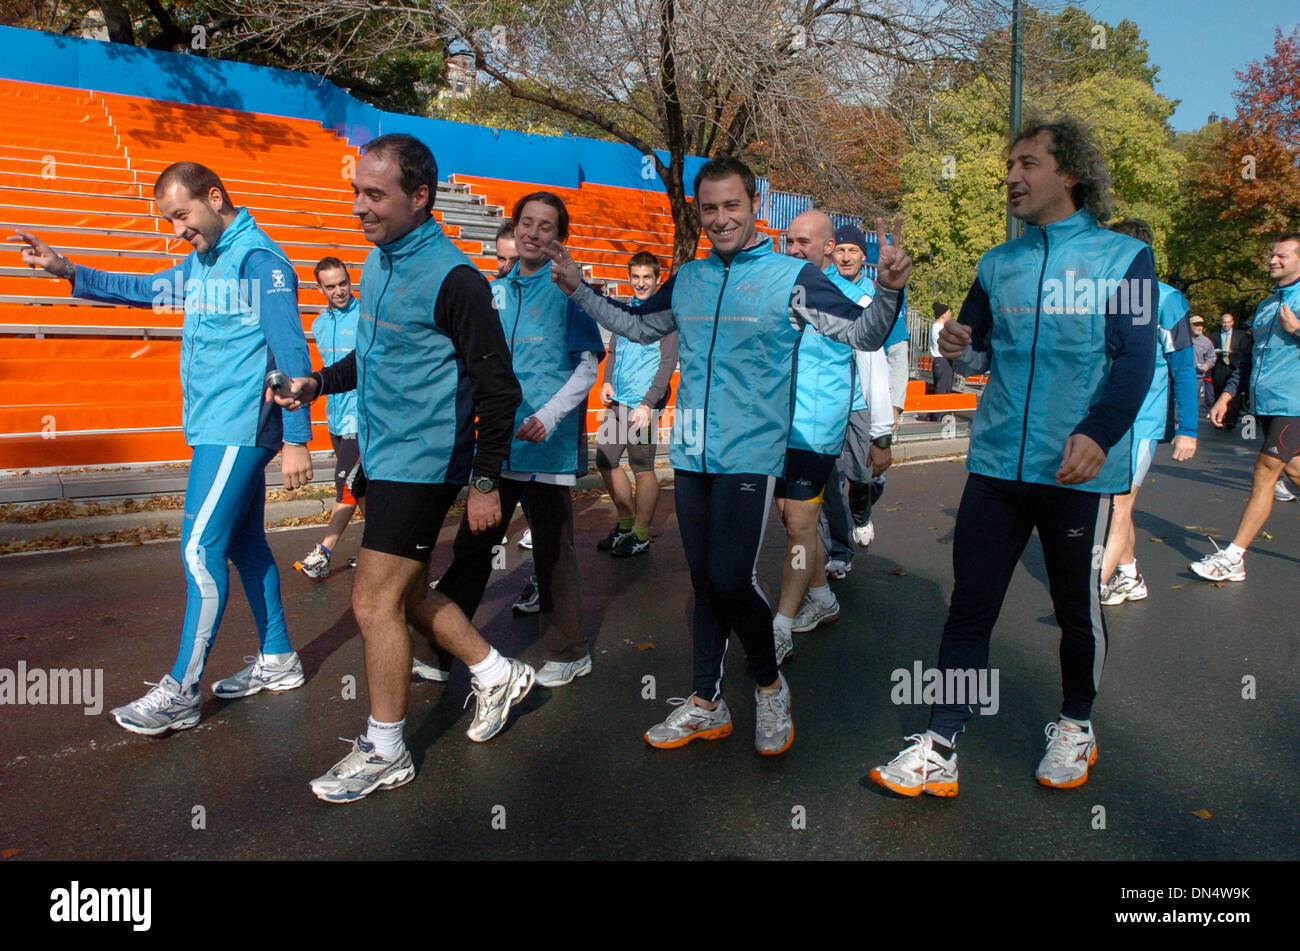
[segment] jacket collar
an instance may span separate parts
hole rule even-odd
[[[1045,238],[1052,247],[1077,236],[1100,227],[1091,213],[1084,209],[1079,209],[1074,214],[1045,226],[1027,225],[1025,235],[1032,238],[1035,242],[1042,242]]]
[[[516,262],[504,279],[531,285],[540,281],[550,282],[550,271],[552,262],[548,259],[539,270],[528,276],[522,276],[520,272],[520,261]]]
[[[724,266],[740,261],[759,259],[763,257],[774,253],[773,246],[773,239],[769,236],[760,232],[756,236],[756,243],[738,251],[727,261],[717,254],[716,250],[711,250],[708,260],[715,262],[719,265]]]
[[[207,252],[199,256],[201,262],[206,266],[212,266],[219,257],[227,251],[244,235],[256,227],[254,220],[246,208],[242,207],[238,209],[235,220],[224,229],[216,244]]]
[[[436,219],[431,214],[427,220],[399,239],[377,247],[386,254],[394,258],[402,258],[416,254],[426,249],[444,235]]]

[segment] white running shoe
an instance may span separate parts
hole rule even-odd
[[[508,676],[497,684],[489,686],[484,685],[475,677],[471,677],[472,692],[466,697],[466,706],[471,696],[476,699],[476,710],[467,734],[472,741],[485,742],[497,734],[506,724],[510,708],[519,702],[530,692],[535,680],[535,672],[530,666],[518,660],[507,658],[510,668]]]
[[[1140,573],[1134,577],[1130,578],[1117,569],[1111,579],[1101,590],[1101,604],[1110,606],[1119,604],[1125,601],[1133,601],[1145,599],[1148,595],[1148,589]]]
[[[312,792],[323,801],[334,803],[348,803],[358,800],[378,788],[395,788],[410,781],[415,773],[410,752],[404,746],[400,756],[389,758],[382,757],[364,737],[358,737],[353,743],[351,752],[331,768],[326,774],[311,781]]]
[[[540,686],[551,688],[567,685],[577,678],[589,675],[592,670],[592,660],[590,654],[587,654],[575,661],[569,662],[547,661],[537,673],[535,682]]]
[[[263,654],[243,658],[250,665],[235,675],[216,682],[213,686],[213,694],[222,699],[232,699],[251,695],[264,690],[275,692],[285,691],[299,687],[305,682],[305,675],[297,652],[291,652],[289,660],[279,664],[273,663]]]
[[[1189,564],[1189,568],[1202,579],[1213,581],[1244,581],[1246,576],[1244,569],[1244,559],[1233,560],[1226,552],[1215,544],[1216,551],[1193,563]]]
[[[772,756],[782,754],[790,748],[794,734],[791,712],[791,700],[788,685],[783,676],[778,672],[779,689],[767,690],[755,689],[756,721],[755,746],[759,755]]]
[[[716,708],[711,710],[695,704],[693,695],[687,698],[669,698],[668,703],[677,707],[663,722],[650,728],[643,736],[648,744],[661,749],[670,749],[680,747],[696,739],[716,740],[729,736],[732,731],[732,722],[726,702],[720,699]]]
[[[844,580],[852,568],[852,563],[836,559],[831,559],[826,562],[825,567],[825,574],[832,580]]]
[[[145,735],[158,735],[171,730],[181,730],[195,726],[200,720],[200,697],[197,689],[188,695],[182,692],[180,684],[169,674],[156,684],[145,682],[153,687],[145,696],[127,705],[113,709],[111,713],[118,725],[129,731]]]
[[[435,683],[445,683],[450,679],[450,670],[442,670],[424,662],[418,658],[412,657],[412,677],[419,681]]]
[[[1036,771],[1036,779],[1041,785],[1062,789],[1075,788],[1084,784],[1088,777],[1089,768],[1097,760],[1097,743],[1091,727],[1085,728],[1066,720],[1046,724],[1045,732],[1048,742],[1047,750]]]
[[[774,625],[773,630],[776,663],[779,667],[787,658],[793,654],[794,647],[792,634],[784,631]]]
[[[905,737],[913,742],[889,763],[872,769],[869,776],[872,781],[903,796],[914,797],[924,793],[939,797],[955,797],[958,792],[958,780],[957,757],[955,752],[947,759],[935,748],[934,739],[928,732]]]
[[[294,567],[309,578],[315,580],[322,580],[330,574],[330,553],[326,552],[322,545],[317,544],[311,553],[300,562],[295,563]]]
[[[528,528],[518,542],[518,547],[531,550],[533,547],[531,528]]]
[[[855,526],[853,533],[854,538],[859,547],[868,548],[874,539],[875,535],[873,522],[869,520],[864,526]]]
[[[1296,495],[1290,491],[1289,487],[1286,485],[1283,477],[1280,476],[1274,487],[1274,497],[1275,501],[1288,502],[1296,500]]]
[[[813,630],[823,624],[832,622],[838,618],[840,613],[840,608],[837,598],[832,594],[831,599],[828,603],[816,600],[806,593],[793,622],[792,629],[794,633],[805,633]]]

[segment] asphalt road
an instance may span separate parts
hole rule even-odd
[[[663,752],[646,746],[640,734],[670,711],[666,698],[690,692],[689,584],[670,490],[663,494],[649,555],[617,562],[593,548],[610,526],[610,503],[590,497],[576,503],[585,628],[594,641],[594,674],[554,693],[536,687],[503,734],[483,745],[468,741],[467,672],[459,667],[449,686],[413,685],[406,737],[419,769],[414,782],[343,807],[316,801],[306,784],[344,755],[367,716],[361,646],[349,607],[350,572],[313,584],[287,567],[314,544],[320,529],[273,533],[292,636],[309,676],[302,689],[223,703],[211,697],[210,683],[239,669],[256,647],[251,618],[237,582],[209,663],[201,726],[159,739],[125,733],[107,711],[142,694],[171,664],[185,601],[177,543],[0,559],[0,668],[103,670],[103,711],[89,716],[78,706],[0,706],[0,851],[15,861],[31,859],[821,858],[832,859],[1298,859],[1296,786],[1289,780],[1300,738],[1297,628],[1291,608],[1300,560],[1300,502],[1278,506],[1247,561],[1248,581],[1216,587],[1194,578],[1186,564],[1208,551],[1207,532],[1227,543],[1244,500],[1257,443],[1203,430],[1200,454],[1189,464],[1176,464],[1161,446],[1139,504],[1137,549],[1151,597],[1107,610],[1111,649],[1094,717],[1100,756],[1087,785],[1071,792],[1042,789],[1032,778],[1059,701],[1058,638],[1036,538],[1025,553],[994,635],[992,661],[1001,676],[998,714],[977,717],[960,743],[961,793],[953,800],[892,798],[865,778],[926,724],[925,708],[893,704],[891,672],[934,663],[951,583],[951,532],[965,469],[952,461],[897,467],[876,512],[877,540],[835,588],[843,609],[839,621],[797,639],[787,667],[797,736],[787,755],[764,759],[752,749],[753,689],[734,643],[725,693],[737,725],[731,738]],[[501,651],[539,664],[535,619],[510,615],[530,557],[513,545],[475,620]],[[784,537],[774,514],[759,577],[774,595]],[[361,533],[354,525],[335,563],[354,553]],[[357,678],[359,699],[342,699],[344,677]]]

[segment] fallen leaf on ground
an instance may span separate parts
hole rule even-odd
[[[7,859],[13,857],[21,852],[21,848],[11,848],[0,851],[0,859]]]
[[[655,650],[655,645],[650,642],[637,642],[632,645],[636,650]]]
[[[1273,536],[1266,531],[1262,531],[1261,533],[1263,537],[1267,540],[1272,540]]]
[[[1183,585],[1179,584],[1180,585],[1171,585],[1171,589],[1177,590],[1183,588]]]
[[[908,573],[904,570],[900,568],[896,568],[891,571],[891,574],[898,576],[906,576]]]
[[[1207,810],[1203,809],[1192,811],[1191,814],[1202,819],[1208,819],[1213,818],[1213,814]]]

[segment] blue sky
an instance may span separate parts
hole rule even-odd
[[[1156,89],[1165,97],[1182,101],[1172,119],[1174,129],[1189,132],[1202,126],[1211,112],[1230,117],[1235,111],[1232,93],[1238,85],[1233,70],[1243,69],[1249,62],[1261,60],[1272,51],[1275,29],[1281,28],[1285,36],[1300,23],[1295,0],[1095,0],[1079,0],[1078,4],[1099,20],[1113,24],[1125,18],[1136,23],[1148,45],[1149,61],[1160,67]]]

